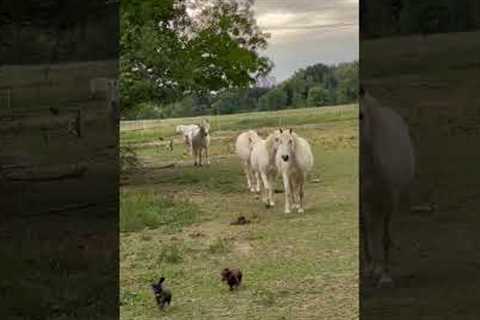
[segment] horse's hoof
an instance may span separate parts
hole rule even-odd
[[[269,206],[270,204],[270,207],[274,207],[275,203],[274,202],[270,202]]]
[[[298,208],[298,213],[302,213],[300,214],[304,213],[304,209],[302,208]]]
[[[290,214],[292,212],[288,209],[287,209],[283,212],[286,214]]]
[[[383,274],[378,281],[377,286],[379,288],[394,288],[394,282],[392,278],[388,275],[387,274]]]
[[[255,189],[251,188],[249,190],[251,193],[255,193],[256,192]]]

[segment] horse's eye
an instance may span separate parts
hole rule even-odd
[[[293,142],[293,140],[289,140],[289,143],[292,144]]]

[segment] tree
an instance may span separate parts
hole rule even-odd
[[[214,91],[253,84],[256,78],[267,74],[272,66],[270,60],[260,55],[257,50],[266,48],[268,35],[260,30],[253,17],[253,1],[219,0],[210,1],[202,0],[126,0],[121,2],[121,79],[122,105],[127,108],[133,108],[141,101],[156,101],[160,103],[172,103],[190,94],[204,96]]]
[[[328,104],[329,98],[329,94],[328,90],[321,86],[315,86],[310,89],[308,95],[307,104],[310,106],[320,106]]]
[[[335,76],[337,79],[338,86],[336,92],[336,103],[341,104],[352,102],[357,100],[359,83],[358,79],[359,71],[359,65],[357,61],[353,63],[346,63],[338,65],[335,71]]]
[[[287,100],[287,95],[285,91],[281,88],[277,87],[262,96],[259,100],[259,109],[262,110],[277,110],[286,108]]]

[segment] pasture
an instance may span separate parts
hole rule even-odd
[[[139,170],[126,170],[122,173],[120,197],[120,319],[354,319],[358,317],[358,137],[357,106],[328,107],[206,117],[211,125],[210,166],[195,168],[180,136],[175,136],[175,125],[196,122],[205,117],[150,121],[142,124],[143,130],[134,130],[140,126],[131,123],[121,124],[121,146],[128,146],[136,152],[144,167]],[[284,197],[280,178],[275,182],[275,207],[268,209],[247,188],[239,160],[234,153],[234,142],[237,135],[246,129],[255,129],[264,137],[278,126],[291,127],[310,142],[315,159],[314,167],[305,185],[305,213],[283,214]],[[173,293],[173,305],[164,312],[159,312],[149,285],[163,275],[167,278],[166,283]],[[244,275],[244,282],[238,291],[231,292],[221,280],[220,273],[224,267],[239,267]],[[244,225],[230,225],[239,216],[245,216],[251,222]],[[174,151],[167,150],[167,141],[174,139]]]

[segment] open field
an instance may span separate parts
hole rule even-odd
[[[176,138],[173,152],[165,150],[166,141],[173,137],[175,125],[200,119],[173,119],[159,121],[149,129],[128,131],[122,123],[121,144],[128,145],[137,152],[145,167],[140,171],[126,171],[122,176],[120,228],[120,279],[121,319],[128,319],[324,319],[356,319],[358,315],[358,147],[356,106],[341,106],[265,113],[231,115],[211,118],[211,163],[209,167],[195,168],[180,138]],[[275,194],[276,207],[269,209],[245,189],[245,181],[238,161],[233,152],[234,139],[238,133],[247,128],[256,128],[264,135],[278,125],[290,126],[311,142],[315,157],[315,165],[306,185],[305,213],[285,215],[283,211],[283,194]],[[173,304],[163,315],[157,308],[149,285],[162,275],[167,278],[167,285],[173,290]],[[220,281],[220,271],[226,266],[238,266],[244,273],[244,285],[236,292],[229,292],[227,286]],[[246,225],[229,225],[241,214],[252,221]],[[169,164],[176,164],[173,168],[160,168]]]

